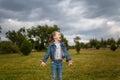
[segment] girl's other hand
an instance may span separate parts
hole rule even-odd
[[[42,67],[46,66],[46,63],[42,61],[41,64]]]
[[[68,66],[72,66],[73,65],[73,61],[71,59],[68,63]]]

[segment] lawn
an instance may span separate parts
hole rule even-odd
[[[73,66],[69,67],[68,67],[66,62],[65,61],[64,59],[63,64],[63,80],[120,80],[120,49],[114,52],[109,50],[110,49],[102,49],[98,50],[92,49],[82,49],[80,53],[81,54],[76,54],[76,51],[72,49],[70,50],[69,51],[70,55],[74,62]],[[49,80],[51,79],[50,64],[50,60],[47,61],[47,66],[45,67],[40,67],[40,59],[44,56],[45,52],[33,52],[28,56],[24,56],[20,54],[10,54],[0,55],[0,80]]]

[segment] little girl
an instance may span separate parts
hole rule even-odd
[[[62,60],[65,56],[67,63],[68,61],[68,65],[71,66],[72,65],[72,61],[69,55],[65,46],[63,42],[61,42],[61,36],[60,32],[56,31],[54,31],[51,35],[50,40],[49,38],[50,45],[49,43],[48,49],[46,53],[46,54],[42,60],[41,65],[42,66],[44,67],[46,64],[46,62],[49,56],[50,56],[51,62],[51,66],[52,76],[52,80],[55,80],[56,76],[57,73],[58,79],[58,80],[62,80]]]

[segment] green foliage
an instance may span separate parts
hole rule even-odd
[[[118,38],[117,43],[117,47],[120,47],[120,38]]]
[[[25,27],[21,28],[17,31],[13,30],[12,31],[8,31],[6,34],[6,37],[12,42],[17,45],[18,45],[19,49],[22,43],[25,39],[29,39],[32,45],[32,49],[41,50],[47,49],[46,48],[48,45],[48,40],[50,36],[53,31],[60,31],[59,27],[56,25],[52,26],[44,25],[38,25],[37,27],[33,27],[28,29],[25,29]],[[68,46],[68,42],[64,36],[62,36],[63,39],[62,40],[66,45],[67,46]]]
[[[100,49],[100,45],[98,43],[96,46],[96,49]]]
[[[90,43],[86,43],[85,45],[84,43],[84,48],[86,49],[90,48]]]
[[[57,25],[52,26],[44,25],[45,26],[38,25],[37,27],[33,27],[27,30],[28,36],[32,44],[32,47],[33,49],[42,50],[46,48],[48,44],[48,40],[50,36],[53,31],[59,31],[60,30]],[[34,39],[35,39],[35,40],[34,41]]]
[[[81,46],[79,42],[76,42],[75,48],[77,52],[78,55],[80,52],[80,50]]]
[[[77,35],[74,39],[75,44],[76,43],[80,41],[78,40],[82,39],[78,36]]]
[[[104,48],[109,48],[114,51],[119,47],[120,43],[120,39],[119,38],[116,42],[114,38],[109,38],[106,40],[105,41],[102,37],[101,41],[100,41],[96,39],[90,39],[89,43],[91,48],[97,48],[95,49]]]
[[[23,28],[21,28],[17,31],[14,30],[6,32],[6,37],[20,48],[21,45],[23,41],[26,37],[26,30],[23,26]]]
[[[111,49],[113,51],[114,51],[118,48],[117,47],[115,44],[111,44],[110,50]]]
[[[98,46],[99,42],[97,39],[90,39],[90,42],[89,40],[91,47],[92,48],[96,48]]]
[[[18,53],[19,51],[19,50],[18,46],[14,45],[12,42],[6,41],[2,41],[4,42],[0,42],[0,53]]]
[[[68,40],[65,38],[63,34],[61,35],[62,39],[61,41],[64,42],[64,43],[66,47],[68,51],[69,49]]]
[[[32,46],[30,42],[28,40],[24,40],[21,45],[20,50],[23,54],[24,55],[29,55],[32,50]]]
[[[75,48],[77,52],[78,55],[80,52],[81,45],[80,44],[79,40],[82,39],[78,36],[76,36],[73,40],[75,43]]]
[[[2,27],[0,25],[0,33],[1,35],[2,29]],[[0,40],[1,40],[1,36],[0,35]]]
[[[75,49],[75,46],[69,46],[69,49]]]
[[[105,48],[107,47],[107,41],[102,38],[101,37],[100,46],[100,47]]]
[[[114,38],[108,38],[107,40],[107,44],[110,45],[112,45],[116,43]]]
[[[2,31],[2,27],[0,25],[0,34]]]

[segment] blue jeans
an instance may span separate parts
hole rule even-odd
[[[62,80],[62,61],[51,61],[51,66],[52,76],[52,80],[55,80],[56,76],[57,73],[58,79],[58,80]]]

